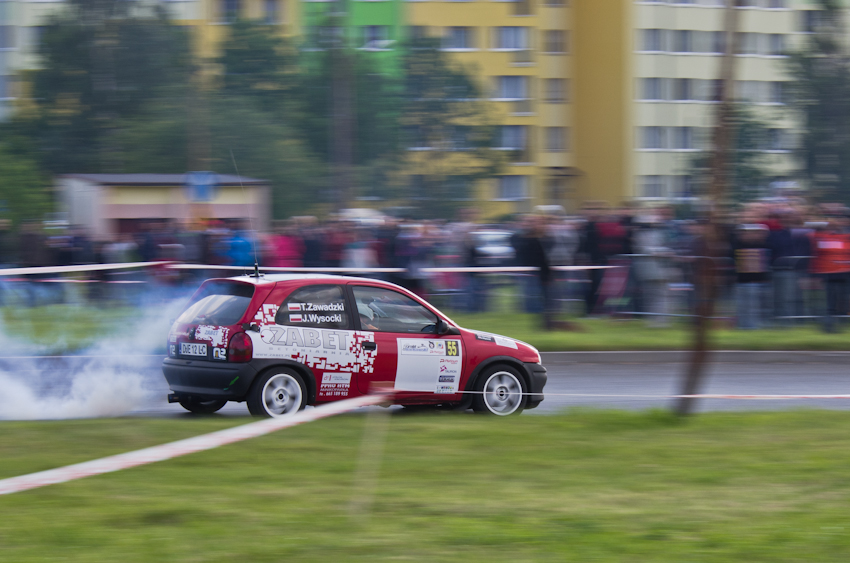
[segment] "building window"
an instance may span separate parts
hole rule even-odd
[[[567,53],[567,47],[566,42],[567,40],[567,35],[565,31],[561,30],[544,30],[544,52],[549,53]]]
[[[442,41],[443,49],[452,50],[466,50],[474,48],[473,29],[469,27],[454,26],[445,28],[445,34]]]
[[[817,10],[804,10],[799,12],[800,16],[800,31],[804,33],[814,33],[818,25],[819,14]]]
[[[423,26],[416,25],[412,26],[408,26],[408,34],[411,40],[415,41],[419,41],[424,39],[428,37],[428,26]]]
[[[640,36],[640,43],[639,50],[647,52],[661,52],[665,50],[664,42],[665,30],[657,29],[642,29]]]
[[[498,188],[497,200],[508,201],[515,201],[528,199],[529,195],[529,180],[528,176],[516,175],[497,176]]]
[[[388,48],[390,43],[389,36],[389,26],[381,25],[369,25],[367,26],[361,26],[363,43],[361,48],[368,49],[378,50]]]
[[[769,43],[768,54],[774,56],[781,56],[785,54],[785,36],[781,34],[769,34]]]
[[[221,0],[221,23],[233,23],[240,17],[240,0]]]
[[[563,7],[567,6],[567,1],[565,0],[543,0],[543,5],[549,7]]]
[[[544,80],[545,103],[564,103],[568,101],[567,80],[556,78],[548,78]]]
[[[685,79],[674,79],[674,100],[679,101],[689,101],[693,99],[693,83],[692,79],[683,78]]]
[[[647,150],[660,150],[666,148],[665,127],[649,126],[647,127],[639,127],[639,148]]]
[[[770,83],[770,103],[777,104],[785,104],[785,83],[783,82],[776,81]]]
[[[562,152],[567,150],[567,129],[563,127],[545,127],[545,150],[549,152]]]
[[[15,35],[14,37],[15,26],[7,25],[0,25],[0,49],[15,49]]]
[[[279,4],[279,0],[264,0],[264,20],[266,24],[276,24],[281,22],[281,12]]]
[[[642,197],[653,198],[659,198],[664,197],[664,187],[663,176],[657,175],[646,175],[640,177],[641,193]]]
[[[520,125],[504,125],[500,127],[499,143],[498,150],[509,151],[509,158],[511,162],[528,162],[530,159],[530,152],[528,149],[528,127]]]
[[[673,130],[673,149],[680,150],[694,150],[693,128],[689,127],[675,127]]]
[[[681,53],[688,53],[693,52],[692,32],[689,30],[677,30],[673,32],[674,44],[674,52]]]
[[[529,48],[529,43],[528,38],[529,36],[527,27],[513,26],[494,27],[494,44],[496,49],[503,50],[524,50]]]
[[[640,79],[640,86],[639,91],[641,100],[654,101],[660,101],[664,99],[662,91],[662,78],[653,77],[651,78],[644,78]]]
[[[496,84],[497,88],[496,99],[505,100],[524,100],[528,98],[528,77],[524,76],[500,76],[496,78]]]

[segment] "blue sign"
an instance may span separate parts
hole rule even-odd
[[[188,172],[185,176],[185,183],[188,193],[188,199],[194,202],[208,202],[213,200],[216,196],[217,180],[217,174],[213,172],[203,171],[198,171],[194,172]]]

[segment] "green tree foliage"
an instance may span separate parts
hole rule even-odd
[[[41,66],[31,75],[35,110],[26,114],[17,125],[19,130],[25,130],[34,141],[42,166],[52,173],[83,172],[121,172],[120,148],[115,141],[116,125],[119,120],[138,115],[150,101],[183,91],[191,71],[191,59],[187,34],[177,26],[170,25],[163,8],[157,5],[146,6],[121,0],[72,0],[67,8],[48,22],[40,48]]]
[[[729,198],[737,202],[749,201],[766,195],[767,185],[770,181],[769,166],[764,150],[769,147],[770,137],[769,126],[757,116],[751,107],[743,103],[738,103],[733,107],[730,123],[734,131],[734,145],[730,155],[731,159],[730,167],[732,174]],[[691,162],[690,174],[696,181],[698,185],[708,186],[710,181],[712,153],[704,152],[698,154]]]
[[[847,48],[847,30],[844,22],[845,10],[837,0],[818,0],[820,10],[812,11],[812,30],[804,36],[804,47],[789,56],[789,73],[794,79],[789,83],[793,106],[802,118],[804,125],[800,147],[805,173],[810,181],[813,193],[824,200],[841,201],[850,205],[850,55]]]
[[[41,172],[36,162],[31,159],[11,151],[6,145],[0,143],[0,219],[9,221],[14,229],[18,227],[24,222],[31,220],[42,221],[44,213],[51,210],[50,200],[47,193],[48,180]]]
[[[229,29],[229,35],[218,61],[222,71],[222,90],[229,95],[246,96],[257,99],[262,110],[283,115],[292,105],[292,89],[297,80],[295,62],[296,54],[287,40],[279,35],[279,27],[246,20],[237,20]]]
[[[494,151],[497,129],[487,103],[483,101],[480,90],[469,74],[449,60],[436,41],[427,39],[414,41],[405,51],[403,63],[405,85],[401,109],[401,120],[407,146],[422,149],[408,152],[406,169],[409,175],[410,198],[419,202],[421,208],[430,216],[443,217],[450,216],[459,205],[467,205],[475,182],[498,173],[504,164],[504,154],[500,151]]]

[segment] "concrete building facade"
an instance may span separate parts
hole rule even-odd
[[[309,48],[327,14],[343,7],[349,43],[385,58],[383,67],[392,73],[403,36],[438,36],[445,51],[474,75],[497,112],[499,127],[497,150],[508,151],[510,163],[500,176],[480,182],[473,191],[486,217],[528,210],[539,204],[559,204],[574,210],[587,200],[606,201],[615,206],[628,199],[660,200],[693,194],[695,183],[689,171],[691,160],[710,143],[723,41],[724,0],[468,0],[347,0],[343,3],[311,0],[192,0],[164,2],[178,24],[195,27],[196,51],[205,58],[215,57],[231,23],[238,17],[262,20],[278,26],[282,35],[294,37],[301,48]],[[815,3],[807,0],[741,0],[736,95],[751,102],[758,117],[771,124],[769,137],[762,148],[771,176],[778,180],[793,178],[797,166],[792,151],[797,136],[795,118],[786,108],[785,52],[799,44]],[[0,50],[0,117],[18,92],[11,77],[38,64],[35,52],[42,23],[47,15],[63,6],[62,1],[0,1]]]

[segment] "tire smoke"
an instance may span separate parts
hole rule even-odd
[[[40,345],[28,341],[0,324],[0,345],[4,350],[13,351],[14,356],[0,356],[0,420],[37,420],[117,416],[161,404],[168,390],[160,367],[170,323],[185,303],[184,298],[166,300],[147,299],[140,301],[153,304],[127,310],[133,314],[117,330],[100,338],[96,344],[73,355],[45,355],[46,351],[58,349],[63,343],[59,340]],[[81,307],[79,315],[92,315],[94,309]]]

